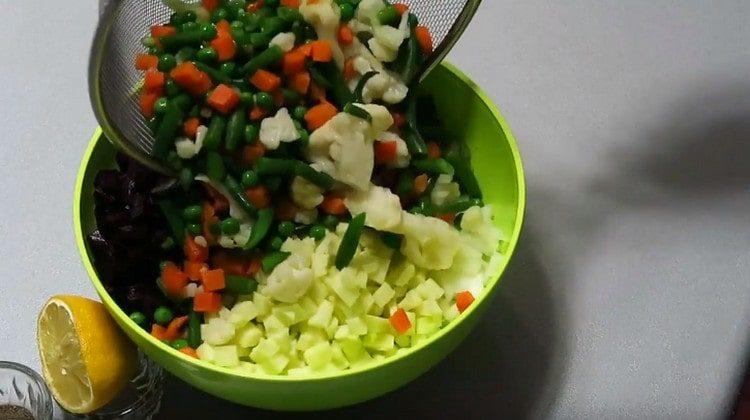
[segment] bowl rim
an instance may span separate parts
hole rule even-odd
[[[101,127],[97,127],[85,151],[77,174],[74,195],[73,215],[76,244],[83,264],[94,288],[110,314],[118,319],[119,323],[128,325],[134,333],[157,348],[200,368],[209,370],[216,374],[229,375],[239,378],[263,381],[284,382],[316,382],[357,375],[395,363],[421,351],[447,334],[473,313],[498,285],[516,248],[522,228],[526,202],[526,191],[523,167],[518,146],[509,126],[496,106],[483,90],[464,73],[451,63],[445,61],[440,65],[474,92],[491,113],[500,126],[505,136],[514,161],[517,187],[517,201],[516,222],[508,240],[504,258],[489,282],[484,286],[482,294],[476,298],[476,304],[470,306],[453,321],[416,345],[380,360],[371,362],[358,367],[335,372],[326,372],[321,374],[296,376],[240,373],[232,369],[218,366],[187,355],[156,339],[130,319],[104,288],[93,265],[86,246],[86,241],[81,222],[81,200],[85,175],[93,152],[102,137]]]

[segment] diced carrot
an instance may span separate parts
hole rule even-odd
[[[221,299],[221,295],[217,293],[209,292],[199,292],[194,295],[193,301],[193,307],[196,312],[217,312],[222,308]]]
[[[406,124],[406,119],[403,113],[398,112],[394,112],[391,114],[394,122],[394,126],[398,128],[403,128]]]
[[[290,79],[289,84],[291,88],[303,95],[307,93],[310,85],[311,79],[310,75],[307,71],[303,71],[293,75]]]
[[[398,12],[399,16],[403,15],[407,10],[408,12],[408,7],[406,4],[400,3],[397,3],[393,4],[393,6],[396,10]]]
[[[321,103],[310,108],[305,115],[304,118],[310,131],[313,131],[323,125],[337,114],[338,112],[335,106],[327,102],[321,102]]]
[[[221,19],[216,23],[217,35],[220,33],[230,34],[231,36],[231,26],[229,22],[225,19]]]
[[[154,104],[160,96],[154,93],[142,92],[139,98],[139,103],[142,114],[147,118],[153,117],[154,113]]]
[[[344,64],[343,73],[344,79],[348,81],[356,77],[357,76],[357,72],[354,67],[353,63],[353,59],[349,58],[347,59],[346,59]]]
[[[175,82],[193,95],[201,95],[209,91],[212,85],[210,77],[205,73],[201,71],[191,62],[186,61],[177,65],[170,73],[170,75]]]
[[[280,108],[284,105],[284,97],[283,92],[281,89],[277,89],[271,93],[271,95],[273,99],[275,105]]]
[[[312,100],[320,103],[327,102],[327,98],[325,89],[316,83],[312,82],[310,84],[310,90],[309,95]]]
[[[295,50],[284,54],[282,61],[282,67],[284,75],[292,75],[301,72],[305,70],[305,61],[306,57],[303,53],[297,50]]]
[[[295,204],[291,200],[287,198],[283,198],[278,201],[275,206],[275,215],[278,220],[286,220],[293,221],[295,217],[298,210]]]
[[[335,215],[341,215],[346,214],[348,210],[344,202],[343,198],[333,193],[329,193],[324,196],[324,200],[319,206],[326,214]]]
[[[281,79],[275,74],[263,69],[258,69],[253,75],[250,79],[250,82],[260,90],[266,92],[271,92],[279,88],[281,84]]]
[[[389,318],[390,323],[399,334],[403,334],[411,328],[411,323],[406,313],[403,308],[398,308]]]
[[[236,43],[231,35],[231,33],[217,30],[217,36],[210,43],[212,47],[216,50],[218,59],[221,62],[227,61],[232,59],[235,55],[237,50]]]
[[[241,256],[221,249],[220,251],[214,252],[211,257],[211,263],[212,267],[223,269],[226,274],[235,275],[243,275],[246,273],[248,264],[247,260]]]
[[[338,42],[344,45],[348,45],[352,43],[354,39],[354,35],[352,30],[345,24],[339,25],[337,36]],[[315,51],[315,48],[312,49]]]
[[[261,185],[257,185],[259,186],[251,187],[245,190],[245,194],[250,202],[258,209],[266,208],[270,206],[270,197],[267,188]]]
[[[192,95],[196,96],[200,96],[210,91],[213,86],[212,80],[207,73],[201,71],[198,75],[198,80],[195,86],[190,87],[187,89]]]
[[[149,92],[153,92],[161,90],[164,86],[165,82],[165,77],[164,73],[151,69],[146,71],[144,77],[144,85],[145,89]]]
[[[185,256],[189,261],[200,262],[207,262],[209,254],[208,248],[200,245],[195,242],[194,238],[190,235],[186,235],[185,242],[183,248]]]
[[[214,10],[219,6],[220,2],[220,0],[201,0],[202,6],[207,10],[210,12]]]
[[[328,40],[316,40],[311,43],[312,51],[311,57],[313,61],[318,62],[327,62],[331,61],[333,57],[333,53],[331,45]]]
[[[251,260],[247,270],[247,275],[251,276],[256,274],[260,271],[262,267],[262,263],[260,258],[256,256],[251,259]]]
[[[301,52],[307,57],[311,57],[312,55],[312,44],[313,43],[309,42],[308,43],[300,45],[296,50]]]
[[[425,192],[427,188],[429,181],[429,177],[425,174],[421,174],[415,178],[414,183],[414,192],[418,197]]]
[[[434,142],[430,142],[428,144],[427,143],[428,149],[427,153],[429,158],[433,159],[437,159],[441,157],[441,152],[440,148],[438,144]]]
[[[207,101],[210,106],[223,114],[228,114],[234,110],[240,101],[240,96],[234,89],[224,84],[219,84],[208,97]]]
[[[175,265],[171,263],[167,263],[162,270],[161,277],[162,284],[169,295],[174,296],[179,296],[188,282],[188,276]]]
[[[214,207],[208,202],[204,202],[202,206],[202,233],[208,244],[211,245],[215,243],[215,239],[211,231],[211,226],[219,222],[219,220],[215,213]]]
[[[462,312],[474,301],[474,296],[468,291],[464,291],[456,294],[456,304],[459,311]]]
[[[171,320],[166,329],[166,335],[168,340],[172,341],[180,337],[181,329],[187,324],[188,320],[188,316],[179,316],[181,317],[176,317]]]
[[[191,347],[187,346],[189,347],[184,347],[179,350],[178,351],[192,357],[197,359],[198,357],[196,350]]]
[[[158,324],[154,323],[152,325],[150,334],[154,337],[159,340],[167,340],[167,333],[166,328]]]
[[[443,214],[439,214],[437,217],[452,225],[455,221],[456,215],[455,213],[445,213]]]
[[[255,143],[248,145],[244,146],[242,150],[241,161],[246,166],[250,166],[256,162],[259,158],[264,156],[266,150],[264,145],[261,142],[257,141]]]
[[[433,42],[432,37],[427,27],[422,25],[418,25],[414,30],[419,44],[422,51],[427,54],[433,52]]]
[[[154,55],[146,54],[139,54],[136,56],[135,65],[136,69],[141,70],[155,69],[158,64],[158,57]]]
[[[281,0],[280,3],[283,6],[296,9],[297,8],[299,8],[300,4],[300,0]]]
[[[249,119],[252,121],[259,121],[266,115],[267,111],[264,109],[256,105],[252,107],[248,114]]]
[[[225,277],[224,270],[220,268],[217,269],[209,270],[203,273],[202,280],[204,290],[211,292],[220,290],[224,289],[225,285]]]
[[[195,281],[200,280],[202,276],[202,272],[208,269],[208,265],[202,262],[195,262],[186,260],[183,265],[184,272],[190,280]]]
[[[185,120],[183,124],[183,133],[189,138],[195,138],[196,133],[198,128],[200,124],[200,119],[197,117],[192,117]]]
[[[376,163],[381,164],[392,163],[396,161],[397,157],[397,141],[374,141],[374,154]]]
[[[264,0],[256,0],[255,2],[249,3],[246,7],[246,11],[251,12],[255,12],[259,10],[263,7],[264,3]]]
[[[150,32],[152,37],[154,38],[158,45],[159,38],[175,34],[178,31],[174,27],[167,25],[155,25],[150,28]]]

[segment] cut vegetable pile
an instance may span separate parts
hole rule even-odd
[[[183,352],[214,364],[251,374],[310,375],[361,366],[419,344],[469,308],[503,259],[497,250],[503,235],[493,224],[471,168],[467,145],[447,139],[431,100],[415,95],[414,76],[433,45],[429,33],[405,5],[373,0],[257,0],[205,0],[197,7],[169,1],[175,12],[167,23],[153,27],[143,42],[148,50],[135,58],[135,66],[145,72],[139,99],[144,117],[149,119],[155,138],[154,153],[179,175],[177,186],[153,193],[171,234],[162,244],[166,255],[181,245],[181,256],[163,262],[156,283],[169,303],[146,311],[134,311],[130,317],[157,337]]]

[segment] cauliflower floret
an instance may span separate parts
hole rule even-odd
[[[333,57],[339,68],[343,68],[344,62],[344,55],[339,45],[337,38],[337,33],[340,22],[340,7],[332,0],[317,0],[313,2],[309,0],[304,0],[298,9],[306,22],[313,26],[319,39],[329,41],[332,48]]]
[[[249,239],[251,232],[253,226],[249,223],[241,223],[239,232],[233,235],[220,235],[218,239],[218,243],[221,247],[230,249],[239,248],[245,245]]]
[[[494,226],[491,220],[491,208],[487,206],[482,207],[474,206],[464,212],[461,221],[462,234],[471,238],[468,242],[477,248],[486,255],[490,255],[497,250],[498,243],[504,238],[501,230]]]
[[[431,199],[433,203],[438,206],[441,206],[445,204],[456,200],[460,195],[460,189],[458,184],[452,181],[452,176],[447,174],[441,174],[437,179],[434,187],[431,193]]]
[[[359,4],[356,11],[356,15],[357,21],[367,25],[375,26],[379,26],[380,23],[377,17],[378,12],[385,7],[384,1],[378,0],[362,0]]]
[[[294,219],[296,223],[307,225],[313,224],[317,220],[318,214],[318,210],[314,208],[312,209],[301,209],[296,212]]]
[[[312,133],[308,151],[310,159],[318,170],[327,173],[335,179],[357,189],[364,191],[369,188],[370,179],[374,165],[374,156],[372,143],[379,134],[393,123],[392,117],[385,107],[378,105],[359,105],[373,117],[371,123],[346,113],[340,113]]]
[[[396,74],[384,68],[381,62],[363,45],[358,40],[354,40],[352,46],[347,49],[347,56],[352,57],[352,63],[355,70],[358,74],[363,75],[371,71],[376,71],[378,74],[370,78],[365,85],[362,92],[364,102],[369,103],[377,99],[381,99],[387,103],[394,104],[403,101],[408,92],[408,88],[400,79]],[[354,89],[360,78],[354,78],[350,83],[350,89]]]
[[[314,276],[311,266],[316,243],[312,238],[299,239],[295,238],[288,238],[282,246],[281,250],[290,253],[289,257],[278,265],[274,269],[268,276],[261,291],[265,295],[271,297],[281,302],[294,303],[305,294],[310,287]]]
[[[282,32],[275,36],[270,40],[269,45],[275,45],[279,47],[282,51],[287,52],[291,51],[294,47],[295,41],[295,37],[294,33],[290,32]]]
[[[391,192],[389,189],[371,184],[367,191],[350,190],[345,197],[345,204],[352,215],[363,213],[367,213],[365,224],[375,229],[386,231],[391,231],[401,222],[402,210],[399,197]]]
[[[239,220],[242,222],[249,222],[250,220],[249,216],[241,206],[237,202],[229,192],[222,184],[214,182],[205,175],[203,174],[198,174],[194,179],[208,184],[226,198],[229,204],[229,212],[230,216]]]
[[[403,212],[400,225],[394,230],[404,235],[401,251],[411,262],[420,267],[429,269],[438,270],[449,268],[459,247],[460,239],[459,232],[447,223],[437,218]]]
[[[296,176],[293,180],[290,187],[291,197],[295,204],[296,204],[303,209],[313,209],[323,202],[323,189],[299,176]]]
[[[259,135],[260,141],[265,145],[267,149],[273,150],[277,148],[281,142],[291,142],[299,139],[299,133],[295,126],[293,121],[286,108],[280,108],[277,112],[274,117],[269,117],[262,120]]]
[[[388,164],[389,166],[397,168],[404,168],[408,166],[410,161],[410,156],[407,145],[403,139],[397,134],[390,131],[385,131],[378,136],[376,140],[385,142],[390,141],[395,141],[397,146],[397,151],[396,149],[397,156],[395,162]]]
[[[175,142],[175,148],[178,156],[182,159],[190,159],[199,153],[203,145],[203,143],[207,130],[206,126],[201,125],[197,127],[195,142],[185,137],[178,138]]]

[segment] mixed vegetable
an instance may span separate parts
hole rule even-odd
[[[159,238],[163,261],[154,277],[164,303],[132,312],[131,319],[174,348],[215,364],[254,373],[302,375],[321,371],[339,370],[388,356],[421,342],[468,307],[502,258],[496,250],[502,234],[494,227],[469,163],[470,157],[465,144],[449,141],[430,99],[416,96],[414,86],[416,71],[433,48],[429,32],[404,5],[375,0],[204,0],[197,6],[168,1],[174,12],[166,24],[154,26],[142,41],[147,51],[137,56],[134,65],[145,73],[139,97],[143,117],[148,118],[155,137],[154,153],[178,174],[178,185],[155,193],[152,199],[161,212],[168,234]]]

